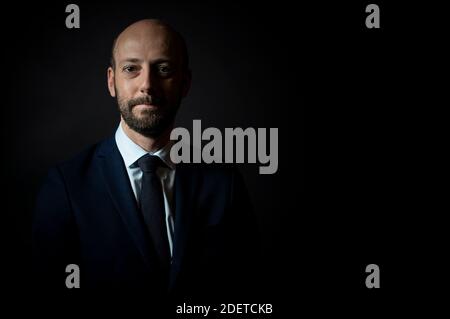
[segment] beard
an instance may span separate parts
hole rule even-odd
[[[172,126],[180,104],[181,99],[179,97],[178,102],[170,106],[166,99],[160,98],[153,95],[147,95],[136,98],[127,99],[122,97],[116,89],[118,106],[120,114],[127,125],[136,132],[144,136],[152,138],[156,138],[162,135],[168,128]],[[138,115],[133,110],[134,107],[140,104],[155,105],[155,108],[141,110]]]

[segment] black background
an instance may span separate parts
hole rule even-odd
[[[87,146],[115,132],[119,119],[115,100],[110,97],[106,85],[106,73],[113,38],[130,23],[143,18],[161,18],[180,31],[187,41],[193,75],[192,90],[179,111],[177,126],[192,127],[192,119],[202,119],[202,127],[279,127],[279,169],[275,175],[258,175],[258,165],[242,166],[263,235],[266,299],[239,302],[273,303],[278,315],[301,315],[307,311],[350,314],[360,317],[384,313],[389,308],[403,309],[404,301],[424,292],[418,288],[433,280],[424,270],[435,263],[439,232],[428,235],[435,225],[423,215],[430,210],[420,172],[422,115],[413,105],[421,100],[421,87],[416,81],[424,59],[422,41],[430,40],[424,24],[410,6],[377,1],[381,11],[381,29],[365,29],[365,6],[371,2],[322,3],[312,4],[283,2],[259,4],[147,2],[95,3],[77,1],[81,11],[81,29],[65,28],[65,4],[4,5],[4,14],[16,18],[2,21],[4,65],[2,142],[3,152],[4,214],[8,217],[2,232],[6,244],[5,281],[13,299],[26,302],[36,299],[28,285],[31,213],[35,194],[41,179],[50,166],[74,155]],[[369,290],[365,286],[365,266],[372,263],[380,266],[382,288]]]

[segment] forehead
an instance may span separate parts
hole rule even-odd
[[[179,46],[174,36],[162,28],[154,28],[152,29],[142,30],[127,32],[120,35],[117,41],[115,49],[115,56],[119,63],[124,59],[135,58],[143,60],[164,59],[177,60],[180,56]]]

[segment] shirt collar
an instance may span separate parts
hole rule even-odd
[[[120,124],[115,134],[115,138],[117,146],[121,154],[125,164],[127,168],[134,167],[134,165],[138,159],[147,154],[158,156],[170,169],[175,169],[175,164],[171,161],[170,154],[170,150],[174,142],[170,140],[166,145],[155,152],[148,152],[138,145],[131,140],[126,134],[123,130],[122,125]]]

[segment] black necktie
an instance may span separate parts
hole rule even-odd
[[[166,218],[162,185],[160,180],[156,173],[157,168],[165,165],[159,157],[147,154],[139,159],[137,163],[143,172],[141,191],[140,198],[141,209],[144,219],[157,252],[162,269],[168,269],[170,266],[170,252],[167,229],[165,219]]]

